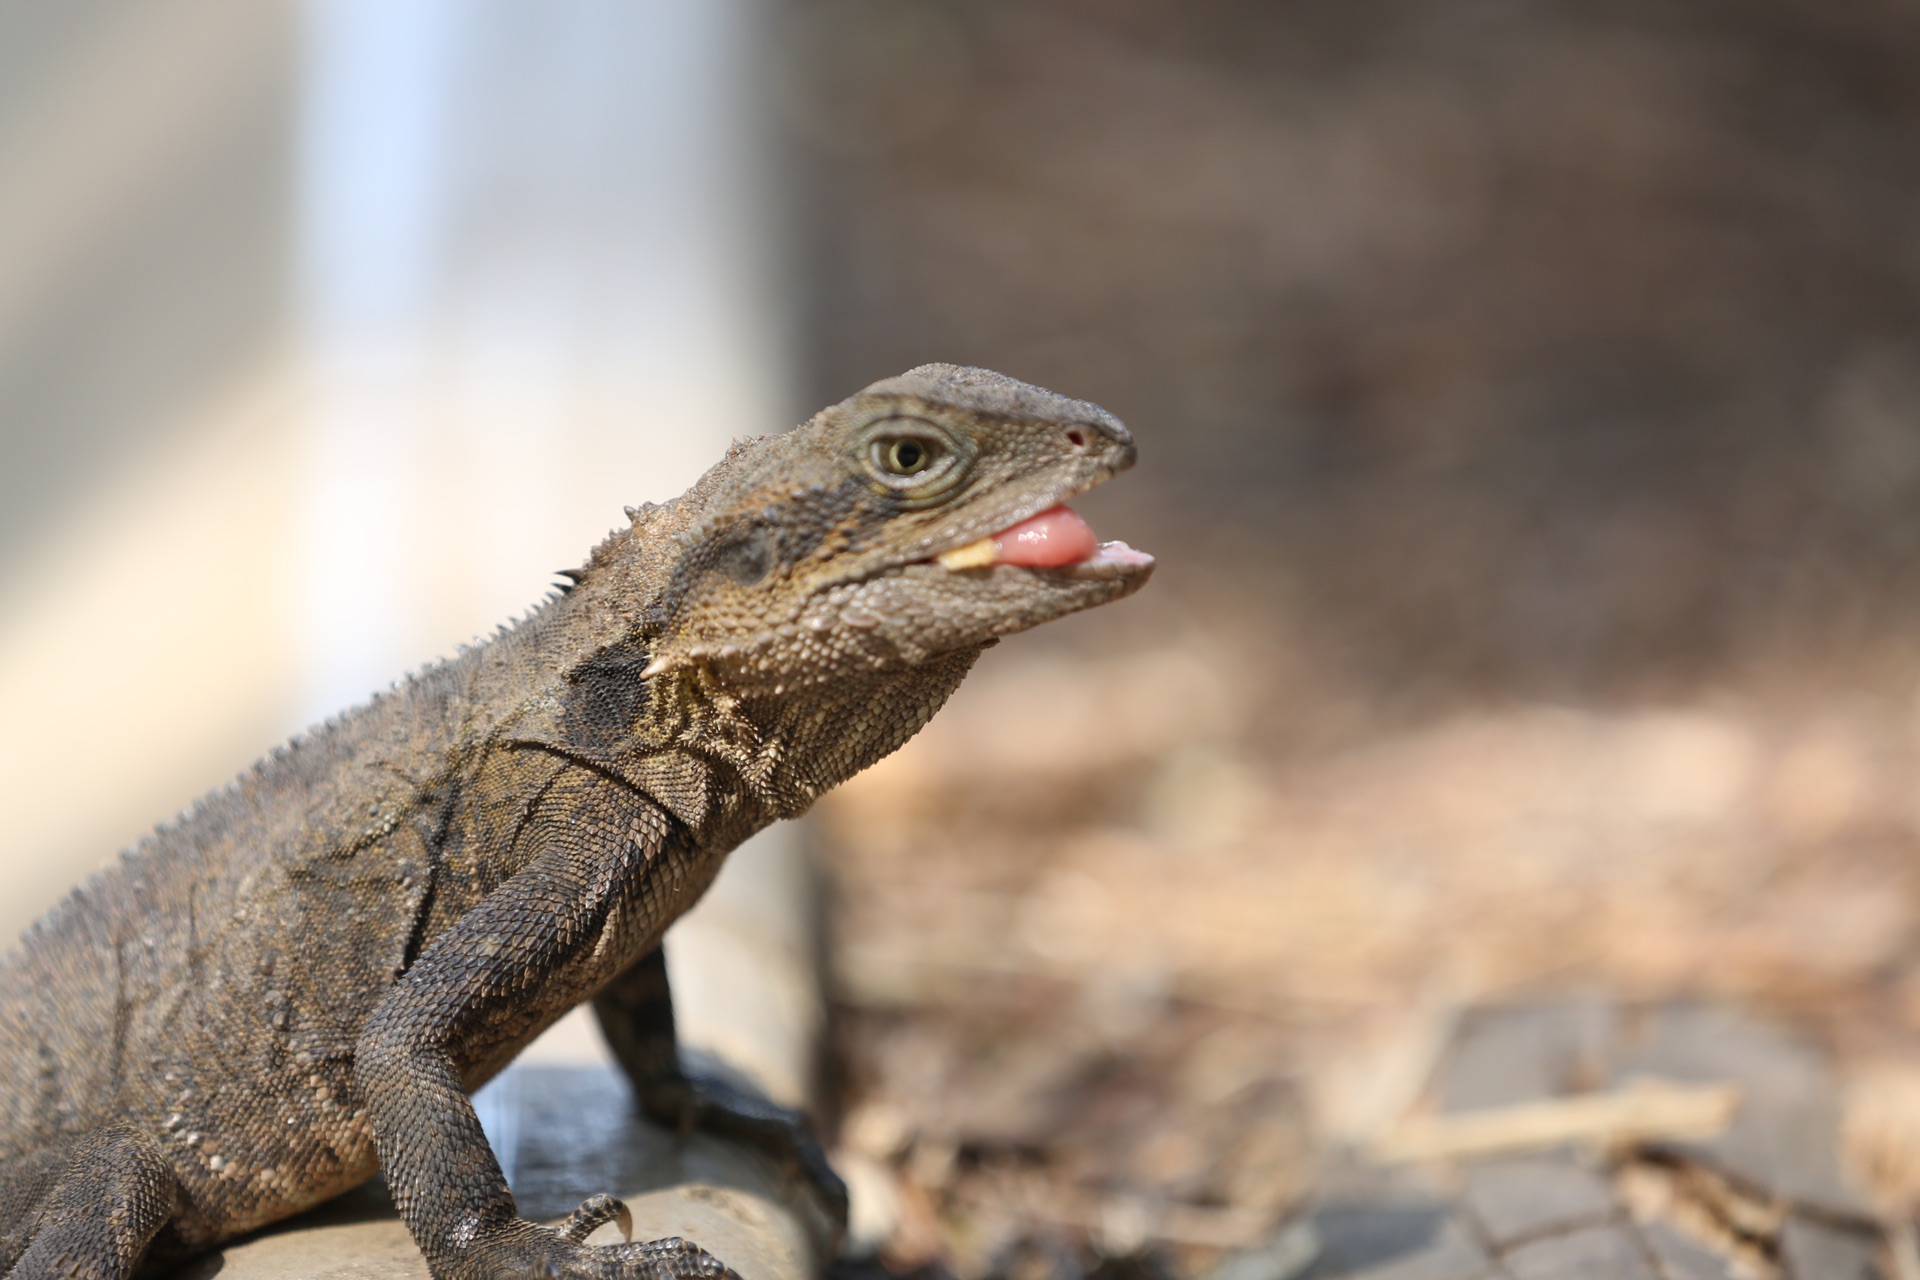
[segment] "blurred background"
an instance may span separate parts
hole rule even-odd
[[[1135,429],[1141,466],[1081,506],[1100,533],[1156,552],[1162,568],[1140,597],[1003,644],[921,739],[820,805],[809,833],[832,884],[832,1045],[841,1161],[885,1194],[883,1267],[967,1276],[1189,1271],[1260,1234],[1308,1193],[1319,1155],[1393,1122],[1402,1047],[1469,1002],[1579,992],[1734,999],[1812,1030],[1861,1071],[1920,1059],[1920,76],[1920,12],[1911,3],[1124,0],[447,1],[7,0],[0,8],[0,781],[12,929],[114,848],[283,736],[527,607],[634,502],[678,493],[731,436],[781,428],[876,378],[928,359],[987,365],[1107,406]]]

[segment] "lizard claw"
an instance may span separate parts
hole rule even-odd
[[[601,1226],[609,1222],[617,1222],[624,1240],[631,1242],[633,1233],[633,1219],[630,1211],[623,1201],[615,1197],[603,1193],[592,1196],[582,1203],[557,1230],[561,1238],[573,1243],[580,1243]]]

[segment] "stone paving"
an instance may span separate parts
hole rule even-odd
[[[1641,1144],[1604,1154],[1563,1147],[1392,1169],[1360,1167],[1330,1175],[1306,1224],[1316,1247],[1287,1280],[1825,1280],[1891,1280],[1878,1214],[1842,1171],[1837,1083],[1823,1054],[1804,1042],[1718,1007],[1687,1005],[1630,1011],[1598,1002],[1478,1009],[1465,1017],[1435,1080],[1436,1111],[1457,1113],[1616,1087],[1638,1078],[1739,1087],[1742,1101],[1729,1128],[1709,1141]]]

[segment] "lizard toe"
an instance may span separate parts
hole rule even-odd
[[[626,1241],[632,1241],[633,1223],[631,1212],[623,1201],[613,1196],[602,1193],[588,1198],[556,1229],[561,1238],[573,1243],[584,1242],[595,1230],[609,1222],[617,1223]]]
[[[667,1238],[609,1247],[601,1252],[611,1255],[616,1268],[598,1274],[606,1280],[691,1280],[741,1280],[736,1272],[720,1260],[697,1245],[678,1237]]]

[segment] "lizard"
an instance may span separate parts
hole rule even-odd
[[[645,1115],[754,1142],[795,1162],[843,1220],[846,1194],[801,1117],[681,1067],[660,939],[742,840],[903,745],[951,695],[982,651],[1007,635],[1132,593],[1155,564],[1121,542],[1100,544],[1065,501],[1134,464],[1129,432],[1106,410],[985,370],[932,363],[875,383],[789,431],[740,442],[679,499],[638,508],[528,616],[287,744],[128,851],[39,920],[0,961],[0,1276],[120,1276],[194,1255],[383,1175],[404,1223],[438,1280],[537,1275],[595,1280],[664,1280],[734,1274],[694,1242],[631,1240],[631,1214],[611,1195],[595,1195],[556,1228],[523,1220],[467,1096],[570,1008],[589,1000]],[[593,1246],[586,1235],[614,1221],[627,1241]]]

